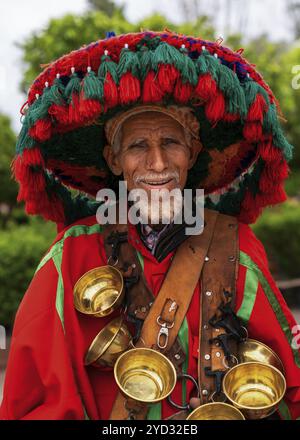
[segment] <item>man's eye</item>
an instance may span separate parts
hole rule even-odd
[[[137,149],[142,148],[146,145],[143,143],[135,143],[130,145],[129,144],[128,149]]]
[[[170,138],[165,138],[162,143],[165,145],[172,144],[178,144],[178,141],[176,139]]]

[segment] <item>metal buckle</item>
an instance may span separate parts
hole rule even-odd
[[[169,324],[168,326],[166,322],[162,322],[160,321],[161,317],[160,315],[158,318],[157,316],[157,322],[161,327],[161,328],[158,333],[157,340],[157,345],[160,349],[164,349],[167,347],[169,334],[169,329],[173,327],[174,325],[174,321],[170,326]],[[160,339],[162,336],[165,337],[165,341],[163,345],[160,344]]]

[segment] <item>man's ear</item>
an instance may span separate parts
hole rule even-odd
[[[103,155],[111,171],[116,175],[121,175],[123,171],[122,167],[120,166],[120,162],[117,155],[114,153],[113,148],[109,145],[105,145],[104,149],[103,150]]]
[[[191,169],[195,163],[197,159],[199,153],[203,148],[203,146],[200,140],[198,139],[192,138],[190,146],[190,154],[189,165],[189,169]]]

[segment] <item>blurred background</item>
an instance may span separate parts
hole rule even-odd
[[[300,90],[292,86],[292,80],[300,69],[300,1],[286,0],[168,0],[114,0],[79,0],[43,2],[39,0],[10,0],[1,2],[0,9],[0,236],[0,325],[5,326],[7,337],[7,349],[3,350],[0,342],[0,398],[1,402],[2,385],[9,344],[9,337],[18,305],[25,292],[40,259],[55,237],[55,226],[38,218],[30,218],[25,215],[22,205],[16,205],[17,187],[10,176],[10,163],[14,154],[16,136],[20,128],[20,108],[25,101],[28,87],[41,70],[41,66],[78,47],[104,37],[107,31],[113,31],[117,34],[133,31],[169,29],[178,32],[215,40],[220,37],[224,39],[222,44],[236,50],[244,47],[243,57],[255,64],[279,100],[286,122],[282,125],[290,142],[294,147],[294,160],[290,163],[291,173],[286,185],[288,200],[282,205],[265,210],[263,215],[252,228],[266,248],[272,274],[299,323],[300,319],[300,125],[299,121],[300,103]]]

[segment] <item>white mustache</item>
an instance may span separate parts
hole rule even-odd
[[[180,182],[179,181],[179,173],[175,171],[174,172],[155,174],[157,173],[149,173],[145,175],[134,176],[134,181],[136,185],[142,181],[158,182],[165,181],[173,179],[175,179],[176,183]]]

